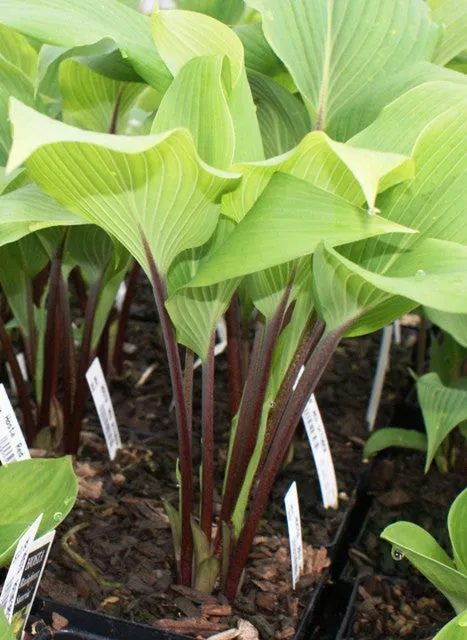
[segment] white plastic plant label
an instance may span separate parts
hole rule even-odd
[[[26,381],[28,380],[28,375],[26,359],[24,353],[21,352],[16,355],[17,362],[20,369],[23,380]],[[10,388],[13,395],[17,395],[17,390],[15,382],[13,376],[11,368],[7,361],[6,367]]]
[[[31,458],[21,429],[3,384],[0,384],[0,463],[7,464]]]
[[[300,577],[301,572],[303,568],[303,551],[302,534],[300,513],[297,487],[296,482],[293,482],[286,494],[284,499],[285,505],[289,537],[290,552],[292,576],[292,584],[294,589]]]
[[[325,428],[322,419],[316,399],[314,394],[312,394],[303,412],[302,417],[307,435],[313,455],[315,463],[319,481],[323,505],[326,508],[330,507],[337,508],[338,504],[338,491],[335,470]]]
[[[21,640],[37,592],[48,558],[51,546],[55,536],[55,530],[52,530],[31,543],[25,566],[20,580],[13,609],[12,623],[13,631],[17,640]]]
[[[223,353],[227,347],[227,328],[226,323],[224,318],[221,318],[217,324],[216,328],[216,332],[218,340],[215,345],[214,350],[214,356],[217,356]],[[198,368],[202,364],[201,359],[198,358],[193,365],[193,369]]]
[[[302,414],[302,418],[305,428],[317,471],[322,498],[324,508],[337,508],[338,504],[338,490],[335,470],[325,428],[322,419],[316,399],[314,394],[311,395]],[[304,370],[303,365],[293,388],[295,389]]]
[[[127,291],[127,285],[124,279],[120,284],[117,291],[115,298],[115,306],[118,312],[121,313],[123,306],[123,305]]]
[[[16,600],[23,575],[28,559],[31,547],[37,533],[43,514],[40,514],[29,528],[19,540],[13,559],[9,568],[0,598],[0,605],[3,609],[8,622],[12,622]]]
[[[394,328],[392,324],[384,326],[380,347],[377,365],[376,369],[371,393],[366,415],[368,430],[371,432],[374,428],[379,407],[386,374],[389,367],[390,357],[390,351]]]
[[[99,359],[95,358],[87,372],[86,377],[100,421],[109,454],[110,459],[114,460],[118,451],[122,446],[120,435],[113,406]]]

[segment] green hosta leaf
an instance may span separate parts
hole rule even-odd
[[[467,576],[467,489],[464,489],[457,497],[451,506],[448,517],[448,525],[455,562],[458,569]]]
[[[13,242],[33,232],[50,227],[69,225],[80,225],[84,222],[72,213],[68,211],[47,195],[39,190],[35,185],[27,185],[1,196],[0,201],[0,246]]]
[[[232,30],[209,16],[183,10],[161,11],[156,9],[151,20],[153,36],[160,54],[175,77],[180,72],[183,66],[194,58],[201,56],[226,56],[230,64],[230,79],[223,77],[231,116],[235,133],[235,147],[234,158],[235,162],[261,160],[264,156],[260,132],[253,101],[244,66],[244,54],[241,42]],[[187,108],[194,106],[188,103]]]
[[[298,98],[272,79],[264,75],[251,71],[248,75],[249,81],[257,111],[258,119],[262,136],[265,154],[267,158],[285,153],[297,145],[311,128],[310,120],[306,108]]]
[[[11,626],[8,622],[3,610],[0,606],[0,638],[3,640],[16,640],[16,636],[14,634]]]
[[[417,431],[393,427],[389,427],[376,430],[368,439],[363,450],[362,458],[368,458],[377,453],[390,447],[399,447],[423,451],[427,450],[427,436]]]
[[[465,51],[457,56],[452,60],[450,62],[447,66],[448,68],[453,70],[461,74],[467,74],[467,55]]]
[[[55,459],[30,459],[0,467],[0,485],[2,493],[0,508],[0,566],[6,565],[11,559],[20,537],[40,513],[44,513],[38,532],[39,536],[56,527],[63,521],[73,507],[77,494],[78,486],[73,470],[71,457]],[[23,525],[21,531],[19,526],[16,530],[16,525]]]
[[[163,99],[153,124],[152,132],[157,133],[184,126],[191,132],[198,152],[201,158],[210,165],[227,170],[232,164],[235,148],[235,133],[227,96],[224,87],[223,72],[224,56],[200,56],[188,61],[179,72]]]
[[[271,0],[250,0],[250,5],[262,13],[264,32],[273,49],[289,70],[299,90],[309,105],[310,113],[318,128],[327,129],[351,103],[358,99],[368,86],[385,76],[389,77],[400,70],[419,61],[430,60],[438,39],[438,28],[429,18],[428,10],[421,0],[408,3],[404,0],[363,0],[357,3],[353,1],[318,0],[314,2]]]
[[[164,501],[164,508],[168,516],[171,529],[172,537],[174,548],[175,556],[178,564],[180,559],[181,547],[181,522],[180,513],[169,503]]]
[[[240,39],[244,47],[245,63],[247,69],[253,71],[272,77],[283,76],[286,72],[283,64],[271,48],[264,35],[261,22],[254,22],[235,27],[234,30]]]
[[[211,557],[205,559],[199,566],[196,572],[195,583],[194,587],[198,592],[211,594],[215,586],[219,573],[219,562],[216,557]]]
[[[20,69],[4,58],[0,56],[0,75],[1,79],[0,88],[0,164],[5,166],[8,156],[8,152],[11,145],[11,137],[10,124],[8,118],[8,106],[11,95],[30,105],[34,105],[34,87],[29,77],[23,73]]]
[[[442,30],[441,37],[436,48],[433,60],[436,64],[443,65],[450,61],[458,54],[467,48],[467,4],[461,0],[428,0],[427,4],[431,11],[431,18],[441,26]]]
[[[427,127],[434,124],[439,117],[446,124],[452,116],[450,114],[464,113],[467,105],[467,86],[463,77],[458,74],[459,82],[437,81],[427,82],[413,88],[396,99],[386,107],[372,124],[351,139],[350,145],[383,151],[389,151],[407,155],[412,155],[422,133],[425,140],[435,139],[436,135],[425,132]],[[449,129],[443,132],[443,144],[449,143]],[[416,162],[417,176],[420,162]],[[424,164],[429,160],[429,156],[424,160]]]
[[[26,38],[19,33],[0,24],[0,56],[23,72],[31,81],[34,81],[37,73],[37,60],[38,56],[36,51],[30,44]]]
[[[467,612],[463,611],[465,612],[461,613],[448,623],[437,633],[433,640],[465,640],[467,632]]]
[[[389,294],[376,287],[345,264],[338,253],[323,243],[316,251],[313,257],[313,288],[316,307],[328,330],[334,330],[352,321],[352,326],[347,335],[361,335],[375,331],[385,326],[417,306],[414,302],[406,298]]]
[[[115,116],[116,131],[111,132],[124,134],[130,131],[130,121],[134,120],[141,127],[144,119],[158,108],[161,97],[155,90],[141,83],[130,83],[113,80],[97,73],[73,60],[66,60],[60,64],[59,75],[60,89],[63,100],[63,112],[62,117],[64,122],[81,128],[99,132],[110,132],[111,125]],[[134,112],[138,107],[138,103],[144,95],[145,101],[145,110],[140,114],[138,119],[134,118]]]
[[[164,277],[175,257],[186,249],[202,245],[209,239],[217,223],[219,212],[218,202],[223,192],[235,187],[238,181],[236,175],[215,170],[202,163],[196,154],[191,137],[186,130],[180,129],[160,135],[129,137],[86,132],[45,117],[15,101],[11,111],[15,141],[8,165],[13,169],[25,161],[29,173],[42,188],[65,206],[89,222],[100,226],[119,241],[148,272],[145,242],[161,273]]]
[[[430,534],[417,525],[407,522],[401,521],[390,525],[382,532],[381,537],[391,543],[395,552],[399,551],[449,600],[457,613],[467,609],[467,576],[456,570],[452,561]]]
[[[417,380],[417,392],[425,423],[428,440],[428,447],[425,472],[427,472],[439,446],[451,430],[467,418],[467,390],[450,388],[443,385],[436,373],[428,373]]]
[[[27,176],[25,170],[21,168],[11,172],[7,173],[5,167],[0,167],[0,194],[5,194],[18,188],[27,182]]]
[[[240,188],[223,198],[223,213],[236,221],[240,221],[258,198],[274,174],[278,172],[289,173],[318,187],[343,198],[356,205],[362,205],[368,197],[370,208],[374,204],[375,189],[384,190],[399,180],[413,176],[413,162],[404,156],[396,154],[374,154],[365,149],[358,149],[332,141],[324,132],[312,132],[305,137],[296,148],[287,153],[267,161],[234,165],[233,169],[237,170],[244,175]]]
[[[113,0],[101,0],[97,3],[90,3],[86,0],[18,0],[13,4],[8,0],[0,0],[0,22],[42,42],[66,48],[94,44],[106,38],[116,45],[124,58],[128,59],[137,73],[156,89],[163,91],[168,87],[171,78],[154,45],[150,31],[148,18]]]
[[[382,78],[375,84],[368,87],[362,95],[344,111],[339,114],[339,119],[331,124],[328,130],[329,135],[336,140],[347,140],[371,124],[385,107],[398,98],[418,86],[433,82],[447,82],[466,85],[467,80],[464,76],[451,70],[426,62],[419,62],[391,76]],[[420,107],[425,108],[419,103],[419,109],[411,113],[407,111],[403,116],[408,125],[411,120],[420,116]],[[372,148],[371,136],[367,136],[366,143],[360,145]],[[401,135],[401,144],[407,144],[407,138]],[[408,148],[399,152],[409,153]],[[387,150],[397,150],[389,146]]]
[[[425,310],[428,318],[435,324],[454,337],[457,342],[464,347],[467,348],[467,314],[454,314],[445,312],[427,307]]]
[[[211,286],[192,288],[186,286],[192,279],[202,262],[230,233],[234,225],[231,221],[221,218],[218,227],[207,245],[196,249],[190,249],[178,255],[170,270],[168,280],[168,291],[169,297],[166,303],[166,307],[177,332],[177,341],[191,349],[204,361],[208,353],[210,338],[219,320],[225,312],[238,283],[237,279],[227,280]]]
[[[368,215],[365,211],[330,193],[289,175],[278,173],[271,178],[269,184],[247,216],[241,221],[223,246],[203,265],[193,281],[192,286],[208,285],[225,279],[244,275],[283,263],[313,253],[319,243],[325,239],[332,244],[338,245],[358,239],[397,230],[392,224],[377,216]],[[408,228],[397,227],[398,232],[410,232]]]
[[[189,10],[205,14],[222,21],[227,24],[234,24],[239,20],[244,10],[244,4],[243,0],[178,0],[177,5],[179,9]]]

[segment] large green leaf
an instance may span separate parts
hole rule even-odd
[[[179,9],[184,9],[206,14],[228,24],[234,24],[239,20],[244,10],[244,0],[178,0],[177,4]]]
[[[193,282],[192,286],[200,286],[262,270],[313,253],[319,243],[325,239],[333,245],[337,245],[392,231],[403,233],[411,230],[406,228],[394,226],[383,218],[373,215],[322,189],[290,175],[276,173],[254,206],[238,225],[226,242],[200,269]]]
[[[84,224],[81,219],[61,206],[49,196],[42,192],[34,185],[28,185],[5,194],[0,197],[0,246],[13,242],[35,231],[51,227]]]
[[[263,141],[264,151],[267,158],[285,153],[299,144],[302,139],[311,129],[311,123],[306,108],[298,98],[274,80],[266,76],[250,70],[248,76],[256,108]]]
[[[362,454],[363,458],[367,458],[381,451],[391,447],[399,447],[423,451],[427,451],[427,440],[426,435],[418,431],[393,427],[378,429],[372,433],[366,443]]]
[[[62,117],[64,122],[82,128],[99,132],[109,132],[114,116],[116,127],[115,133],[125,134],[142,126],[143,120],[158,108],[161,97],[155,90],[141,83],[130,83],[111,79],[95,72],[74,60],[66,60],[60,64],[59,75],[60,90],[63,100],[63,106]],[[144,110],[140,108],[140,113],[135,113],[143,100]]]
[[[464,611],[457,616],[444,626],[436,635],[432,640],[465,640],[467,633],[467,611]]]
[[[0,566],[6,565],[11,559],[19,539],[40,513],[44,513],[37,535],[41,535],[58,526],[68,514],[74,505],[78,488],[70,457],[55,459],[30,459],[0,467],[0,485],[2,496],[0,507]]]
[[[244,48],[245,62],[247,69],[253,71],[272,77],[283,76],[286,72],[283,64],[271,48],[264,35],[261,22],[254,22],[246,24],[240,25],[234,28],[235,33],[239,36]]]
[[[116,45],[124,58],[128,59],[138,74],[156,89],[163,91],[170,85],[171,78],[154,45],[150,31],[148,18],[113,0],[101,0],[97,3],[91,3],[87,0],[16,0],[13,4],[8,0],[0,0],[0,22],[42,42],[67,48],[93,44],[107,38]]]
[[[200,246],[209,239],[217,223],[220,208],[218,202],[223,192],[236,187],[238,176],[207,167],[197,156],[190,134],[185,130],[179,129],[159,135],[129,137],[87,132],[50,119],[14,101],[10,112],[14,130],[14,143],[8,166],[14,168],[25,162],[29,173],[42,188],[65,206],[89,222],[97,224],[118,240],[138,260],[145,270],[149,270],[145,248],[146,242],[161,274],[165,276],[174,258],[185,249]]]
[[[24,36],[17,32],[0,24],[0,56],[19,69],[32,81],[34,81],[37,73],[37,60],[38,56],[35,50]]]
[[[431,372],[419,378],[416,385],[418,398],[423,414],[428,440],[428,447],[425,472],[427,472],[439,446],[452,429],[467,418],[467,390],[447,387],[442,384],[437,373]]]
[[[453,562],[446,553],[429,533],[417,525],[408,522],[400,521],[386,527],[380,536],[392,544],[394,552],[403,554],[450,602],[457,613],[464,611],[467,607],[467,576],[456,570]]]
[[[235,145],[234,158],[235,162],[260,160],[264,158],[261,136],[254,105],[244,65],[244,51],[238,36],[230,29],[209,16],[193,12],[180,10],[162,11],[156,9],[151,19],[152,31],[159,52],[173,75],[177,75],[185,64],[200,56],[226,56],[230,64],[230,78],[223,77],[235,134]],[[187,104],[186,109],[195,105]],[[215,129],[211,136],[215,136]]]
[[[464,489],[457,497],[451,506],[448,517],[448,526],[455,562],[458,569],[467,576],[467,489]]]
[[[264,32],[271,46],[290,72],[298,88],[308,104],[312,118],[319,129],[327,129],[351,103],[359,98],[369,85],[385,76],[389,77],[412,64],[431,58],[438,39],[438,28],[430,19],[425,3],[420,0],[409,2],[402,0],[339,0],[317,0],[313,2],[273,0],[250,0],[250,5],[262,13]]]
[[[450,61],[457,55],[467,48],[467,4],[462,0],[428,0],[427,4],[431,10],[431,17],[442,27],[442,34],[434,55],[433,61],[439,65],[443,65]]]

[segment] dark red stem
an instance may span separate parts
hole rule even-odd
[[[131,268],[127,284],[127,287],[122,306],[118,322],[117,334],[116,336],[113,357],[113,365],[118,376],[122,375],[123,357],[123,347],[128,324],[131,305],[133,301],[141,268],[138,262],[134,261],[132,268]]]
[[[242,339],[241,323],[238,296],[234,295],[225,316],[227,331],[227,338],[228,342],[227,347],[228,378],[229,390],[229,406],[231,419],[233,419],[237,412],[240,405],[242,394],[244,381],[243,376],[242,353],[243,348]]]
[[[208,540],[211,541],[213,514],[214,476],[214,370],[215,329],[211,334],[209,348],[206,359],[202,365],[202,488],[201,511],[201,527]]]
[[[62,320],[63,332],[63,413],[64,434],[70,427],[72,420],[73,405],[76,389],[76,375],[75,352],[73,333],[72,320],[70,312],[69,297],[67,284],[62,276],[60,280],[59,302],[60,314]],[[62,441],[62,449],[64,444]]]

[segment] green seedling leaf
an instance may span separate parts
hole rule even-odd
[[[363,450],[363,458],[366,459],[379,452],[390,447],[399,447],[423,451],[427,451],[427,439],[426,435],[414,430],[410,430],[393,427],[389,427],[376,430],[368,439]]]
[[[456,567],[467,576],[467,488],[457,496],[452,504],[448,516],[448,526]]]
[[[464,611],[467,607],[467,576],[456,569],[451,559],[428,532],[417,525],[408,522],[400,521],[386,527],[380,536],[392,544],[394,557],[399,558],[404,556],[448,599],[457,613]]]
[[[347,201],[292,176],[279,173],[274,175],[253,208],[237,226],[226,242],[202,267],[192,282],[192,286],[208,285],[225,279],[244,275],[270,267],[313,253],[319,243],[326,239],[335,246],[359,239],[390,232],[411,233],[410,229],[396,226],[377,215],[370,215]]]
[[[219,573],[219,561],[213,557],[205,559],[198,567],[196,571],[195,582],[194,588],[201,593],[211,594],[213,592]]]
[[[300,100],[277,82],[271,78],[250,70],[248,77],[256,107],[266,159],[287,152],[299,144],[302,139],[311,129],[311,123],[306,108]]]
[[[63,205],[87,221],[100,226],[119,241],[139,262],[149,272],[145,242],[163,278],[176,256],[184,250],[204,244],[213,233],[219,214],[219,199],[224,192],[235,187],[238,181],[237,175],[220,171],[207,166],[197,156],[191,136],[186,130],[178,129],[159,135],[129,137],[88,132],[54,121],[14,101],[11,111],[15,141],[9,161],[9,168],[14,169],[25,161],[29,173],[41,187]]]
[[[179,512],[173,507],[168,502],[164,501],[164,508],[168,516],[171,529],[175,556],[177,564],[178,564],[180,560],[181,550],[181,520]]]
[[[94,44],[106,38],[116,45],[124,58],[128,59],[138,74],[152,86],[163,92],[170,85],[171,76],[155,48],[150,31],[148,18],[113,0],[103,0],[91,6],[87,0],[20,0],[13,5],[7,0],[0,0],[0,23],[45,43],[67,48]]]
[[[177,5],[179,9],[190,10],[208,15],[227,24],[234,24],[240,19],[245,7],[243,0],[178,0]]]
[[[365,91],[366,87],[382,77],[389,76],[417,62],[431,59],[438,39],[438,27],[430,20],[428,10],[422,1],[408,3],[403,0],[365,0],[361,2],[325,0],[310,2],[271,0],[250,0],[250,5],[261,12],[265,35],[274,51],[287,67],[307,104],[316,128],[326,130],[335,119]]]
[[[73,470],[71,456],[57,459],[30,459],[0,467],[0,484],[2,495],[0,507],[0,566],[5,566],[10,562],[19,539],[40,513],[44,513],[38,532],[39,536],[57,527],[71,511],[77,495],[78,485]]]
[[[463,2],[456,0],[428,0],[427,4],[431,11],[431,18],[439,24],[441,28],[441,35],[434,54],[433,60],[436,64],[443,65],[447,63],[467,48],[467,5]]]
[[[449,433],[461,422],[467,418],[467,390],[445,387],[436,373],[428,373],[418,379],[416,384],[418,399],[422,410],[426,428],[428,441],[428,447],[425,472],[427,472],[440,445]]]
[[[432,640],[465,640],[467,632],[467,612],[461,613],[443,627],[436,635]]]

